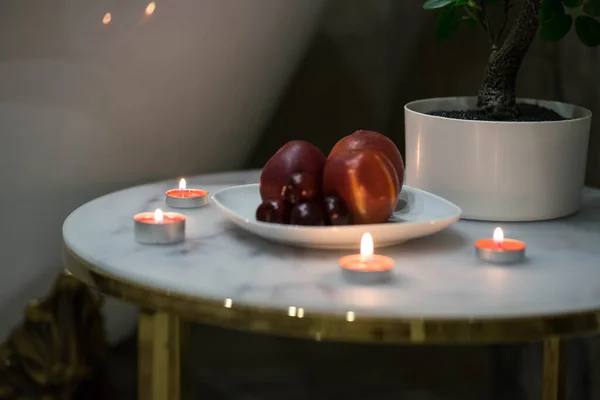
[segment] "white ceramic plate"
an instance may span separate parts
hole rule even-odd
[[[261,201],[258,184],[249,184],[222,189],[214,194],[213,201],[229,220],[241,228],[265,239],[272,241],[295,246],[325,249],[355,249],[360,247],[360,241],[363,233],[370,232],[376,247],[390,246],[412,239],[429,235],[441,231],[459,219],[462,211],[458,206],[436,195],[411,187],[403,186],[396,210],[388,222],[380,224],[340,226],[335,227],[329,226],[312,227],[267,223],[256,220],[255,215],[256,210]]]

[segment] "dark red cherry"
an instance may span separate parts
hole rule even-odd
[[[269,200],[265,201],[259,205],[256,211],[256,217],[257,221],[286,224],[289,223],[289,209],[286,205],[284,201],[277,199],[279,200]]]
[[[300,172],[292,174],[287,184],[282,189],[282,199],[291,204],[313,201],[318,194],[319,190],[319,184],[313,174]]]
[[[309,202],[305,202],[296,205],[292,208],[290,218],[290,224],[295,225],[317,226],[324,225],[324,215],[322,209],[317,204]]]
[[[351,217],[350,213],[343,200],[336,196],[329,196],[324,198],[324,210],[327,222],[332,225],[347,225],[351,224]]]

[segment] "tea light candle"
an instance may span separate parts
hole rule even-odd
[[[505,239],[503,231],[499,226],[494,231],[493,238],[480,240],[475,243],[476,252],[479,258],[484,261],[494,263],[515,263],[524,260],[526,245],[524,242],[512,239]]]
[[[186,219],[184,215],[177,213],[169,212],[163,213],[162,209],[157,209],[153,212],[145,212],[134,215],[135,233],[135,237],[138,242],[152,244],[166,244],[179,242],[184,240],[185,236],[185,223]]]
[[[179,189],[172,189],[166,192],[166,205],[176,208],[194,208],[201,207],[208,204],[208,192],[197,189],[186,189],[186,180],[182,178],[179,183]]]
[[[374,254],[374,247],[372,235],[367,232],[362,235],[360,249],[360,254],[351,255],[345,256],[339,259],[339,264],[342,269],[342,273],[345,278],[354,282],[361,283],[374,283],[383,282],[391,279],[394,262],[391,258],[384,256]]]

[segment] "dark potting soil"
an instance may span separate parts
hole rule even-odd
[[[502,121],[515,122],[536,122],[559,121],[570,119],[564,117],[552,110],[541,106],[530,104],[519,104],[518,107],[520,114],[517,118],[507,119]],[[487,117],[483,111],[475,109],[470,110],[450,111],[435,111],[427,113],[430,115],[456,119],[487,121],[493,121],[494,119]]]

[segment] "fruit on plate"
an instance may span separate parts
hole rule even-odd
[[[400,188],[401,188],[404,180],[404,163],[400,152],[394,142],[386,136],[378,132],[367,130],[358,130],[353,133],[344,137],[337,142],[329,153],[328,159],[341,152],[352,150],[362,150],[371,149],[378,150],[390,160],[398,176]]]
[[[324,212],[326,216],[326,220],[328,225],[348,225],[352,223],[351,215],[343,200],[339,197],[335,196],[327,196],[324,200]]]
[[[396,172],[392,163],[382,152],[372,149],[365,150],[349,150],[338,152],[330,156],[325,166],[323,174],[323,192],[325,196],[337,196],[341,198],[349,210],[354,224],[373,224],[386,222],[394,211],[401,186]]]
[[[256,211],[256,218],[258,221],[285,224],[289,223],[289,219],[290,210],[288,205],[284,201],[279,199],[269,200],[265,201],[259,205]]]
[[[312,226],[323,225],[325,224],[324,218],[323,211],[319,204],[314,202],[303,202],[296,205],[291,211],[290,220],[290,224],[295,225],[308,225]]]
[[[261,173],[259,186],[262,203],[256,209],[256,219],[265,222],[298,225],[329,225],[372,224],[386,222],[393,213],[404,179],[404,165],[402,157],[397,147],[390,139],[378,132],[366,130],[358,130],[338,141],[327,157],[313,144],[300,140],[290,141],[280,148],[266,163]]]
[[[298,172],[293,174],[292,174],[286,185],[283,188],[281,192],[281,196],[283,200],[290,204],[296,204],[301,202],[312,201],[320,194],[321,188],[321,180],[316,178],[313,174],[302,172]]]
[[[300,140],[295,140],[287,143],[278,150],[266,163],[262,171],[259,184],[261,197],[263,201],[277,199],[281,198],[282,190],[288,183],[293,174],[298,173],[307,173],[312,175],[317,181],[317,187],[321,187],[321,178],[326,159],[322,152],[315,146],[308,142]]]

